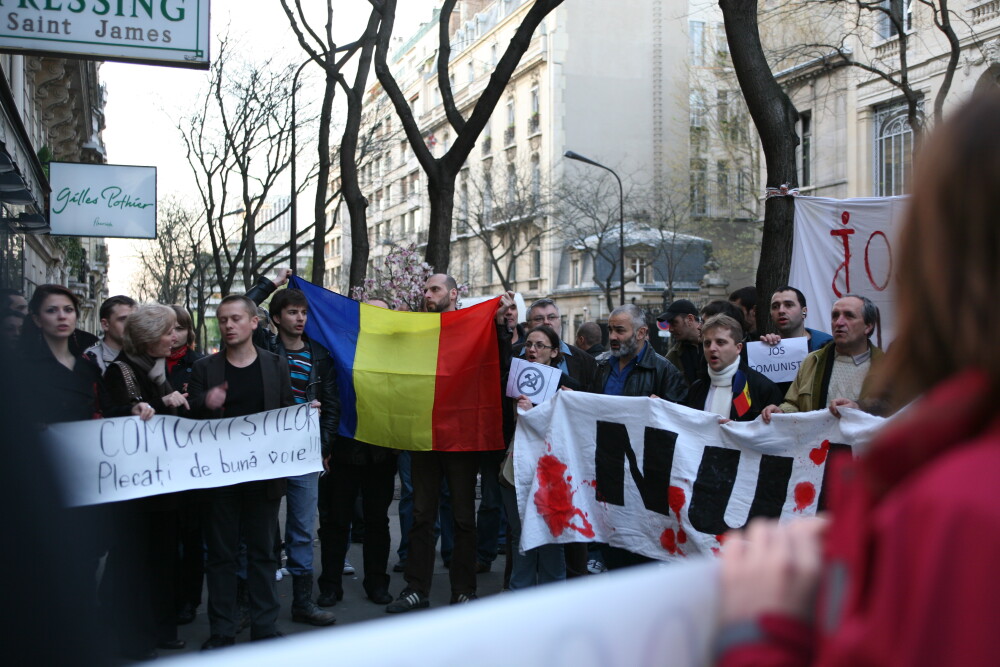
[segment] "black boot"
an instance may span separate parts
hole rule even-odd
[[[316,626],[327,626],[336,623],[336,618],[333,613],[320,609],[311,599],[313,580],[311,575],[293,575],[293,582],[292,621],[306,623]]]

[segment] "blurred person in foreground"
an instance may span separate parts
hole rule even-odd
[[[995,401],[1000,386],[1000,350],[983,342],[983,333],[999,330],[1000,318],[993,293],[1000,280],[1000,231],[995,218],[1000,205],[1000,92],[990,91],[961,106],[929,137],[920,152],[911,200],[898,244],[897,337],[877,379],[897,405],[916,399],[916,404],[888,424],[863,457],[853,463],[835,459],[830,476],[832,521],[806,520],[780,525],[772,521],[754,521],[745,533],[727,540],[722,563],[722,629],[717,646],[720,665],[996,665],[1000,642],[995,620],[1000,584],[995,584],[995,564],[1000,556],[1000,506],[994,496],[1000,471],[1000,421]]]

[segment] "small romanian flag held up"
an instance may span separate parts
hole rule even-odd
[[[397,312],[358,302],[293,276],[289,286],[304,291],[308,302],[307,336],[327,348],[334,360],[340,403],[338,435],[376,445],[415,451],[477,451],[502,449],[500,367],[495,320],[498,298],[467,309],[444,313]]]
[[[736,411],[738,418],[744,416],[749,410],[751,406],[751,400],[748,383],[744,373],[737,371],[733,379],[733,405]]]

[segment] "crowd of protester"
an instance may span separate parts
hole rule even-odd
[[[292,621],[320,626],[336,623],[331,608],[344,598],[342,575],[355,571],[346,558],[352,531],[364,526],[362,585],[369,600],[395,614],[428,607],[438,535],[455,605],[477,600],[477,575],[490,570],[498,552],[506,552],[505,588],[513,591],[647,562],[648,557],[606,544],[545,545],[523,552],[512,473],[513,437],[518,416],[534,407],[528,397],[503,398],[503,437],[494,452],[398,451],[337,436],[337,380],[330,353],[304,332],[310,309],[302,291],[284,287],[291,272],[282,269],[274,279],[263,278],[245,295],[227,295],[216,308],[223,350],[208,356],[195,348],[191,313],[176,305],[143,304],[119,294],[100,306],[101,340],[77,328],[80,304],[74,292],[57,285],[38,285],[29,298],[9,289],[0,294],[1,352],[21,384],[16,409],[32,425],[132,415],[144,420],[164,413],[197,419],[239,416],[306,402],[320,410],[324,474],[316,473],[68,510],[83,523],[118,527],[101,534],[86,559],[95,581],[90,611],[109,621],[119,653],[139,660],[184,647],[176,628],[195,619],[207,583],[208,650],[229,646],[248,627],[253,641],[281,637],[276,580],[293,577]],[[992,646],[988,613],[971,625],[938,618],[934,601],[976,602],[978,582],[988,581],[986,556],[947,574],[939,560],[921,557],[908,575],[882,561],[941,551],[907,525],[909,511],[943,528],[959,524],[970,506],[989,518],[997,512],[980,494],[997,470],[994,397],[999,373],[991,352],[969,340],[996,316],[985,301],[993,286],[970,278],[969,264],[984,276],[997,272],[997,235],[988,186],[969,197],[969,188],[941,177],[924,163],[901,246],[898,350],[887,356],[870,341],[879,316],[869,298],[847,293],[826,314],[832,335],[805,326],[809,305],[795,285],[780,286],[764,302],[751,286],[704,305],[678,299],[656,318],[671,330],[671,348],[662,356],[651,345],[652,317],[634,304],[613,309],[603,330],[596,321],[578,325],[573,346],[562,339],[560,307],[552,298],[535,301],[519,323],[512,293],[502,295],[495,319],[503,370],[514,356],[560,369],[562,390],[655,398],[715,414],[722,421],[770,420],[782,413],[858,408],[883,414],[925,392],[928,408],[912,412],[878,442],[860,466],[867,476],[844,478],[848,493],[832,526],[757,524],[725,549],[722,660],[727,664],[805,664],[824,651],[883,658],[889,642],[901,640],[908,664],[927,661],[940,644],[899,632],[934,627],[952,642]],[[975,128],[998,123],[1000,102],[992,97],[959,111],[925,150],[958,175],[963,160],[976,159],[985,166],[981,179],[998,177],[996,152],[987,153]],[[777,385],[747,365],[747,342],[779,343],[782,338],[807,338],[809,353],[792,383]],[[854,579],[826,582],[823,631],[809,624],[823,555],[854,567]],[[425,311],[442,313],[458,309],[458,286],[452,277],[437,273],[425,283]],[[892,618],[888,598],[918,584],[917,577],[932,583],[949,576],[955,586],[920,591],[911,620]],[[399,560],[392,569],[406,582],[396,596],[391,593],[389,513],[398,475],[401,487]],[[964,331],[924,318],[925,298],[935,310],[960,293],[969,311]],[[996,554],[992,531],[948,532],[955,553]],[[875,532],[857,535],[878,509],[892,516]],[[317,521],[322,553],[317,592],[312,549]],[[899,491],[903,478],[928,467],[931,478]],[[905,471],[892,464],[890,454],[912,445]],[[777,333],[757,333],[765,307]],[[964,491],[950,500],[935,475]],[[967,451],[942,471],[950,447]],[[963,211],[958,241],[947,220]],[[914,505],[885,507],[895,492]],[[278,533],[281,497],[286,501],[285,532]],[[946,413],[954,423],[949,431],[933,420]],[[864,624],[882,628],[882,640]],[[266,314],[257,307],[270,298]]]

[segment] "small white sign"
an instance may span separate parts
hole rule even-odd
[[[772,346],[762,342],[751,342],[747,344],[748,364],[752,369],[761,373],[773,382],[789,382],[793,381],[802,362],[808,353],[808,337],[803,337],[783,339],[776,345]]]
[[[529,398],[535,406],[548,400],[558,391],[561,372],[558,367],[550,366],[528,361],[521,358],[516,357],[512,359],[506,391],[507,397],[516,398],[523,395]]]
[[[21,1],[0,4],[0,49],[33,53],[70,54],[104,60],[115,60],[205,69],[209,67],[210,32],[209,28],[210,0],[134,0],[127,2],[107,0],[55,2]]]
[[[51,162],[50,167],[50,226],[52,235],[61,235],[152,239],[156,236],[156,167]]]

